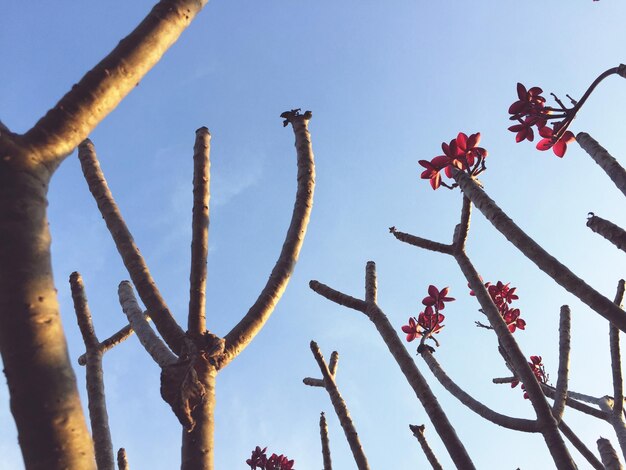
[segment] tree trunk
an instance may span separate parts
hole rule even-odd
[[[53,280],[50,251],[50,236],[46,214],[48,185],[52,170],[42,165],[33,166],[32,159],[20,159],[11,149],[0,148],[0,272],[0,348],[11,399],[11,410],[17,426],[19,442],[27,469],[95,469],[93,445],[88,432],[79,397],[74,373],[69,360],[66,341],[62,327],[56,291]]]

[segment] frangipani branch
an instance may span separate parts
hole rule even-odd
[[[562,433],[572,444],[585,459],[591,464],[594,469],[599,470],[605,470],[605,467],[595,455],[566,424],[562,419],[559,423],[559,428]]]
[[[105,118],[140,81],[178,38],[207,2],[206,0],[163,0],[158,3],[139,25],[125,38],[120,41],[113,51],[92,69],[50,110],[24,135],[0,135],[0,146],[5,144],[4,140],[21,149],[20,157],[24,156],[22,164],[26,165],[38,162],[53,168],[81,142],[87,137],[100,121]],[[33,160],[28,162],[27,155]]]
[[[602,462],[606,470],[623,470],[623,467],[616,452],[612,446],[609,440],[604,438],[600,438],[597,442],[598,449],[601,457]]]
[[[75,272],[70,275],[70,286],[77,320],[86,349],[86,379],[89,413],[93,438],[96,461],[98,470],[114,470],[115,466],[112,442],[108,419],[104,386],[102,363],[103,352],[94,330],[91,314],[89,308],[82,278],[79,273]]]
[[[336,374],[336,370],[338,363],[339,355],[337,351],[332,351],[331,356],[328,367],[331,376],[334,381]],[[302,380],[305,385],[316,387],[323,387],[325,386],[323,378],[321,379],[307,377]]]
[[[298,185],[292,217],[281,252],[265,286],[256,301],[241,320],[225,337],[226,344],[221,366],[224,367],[244,349],[261,329],[271,314],[282,295],[290,279],[302,245],[310,217],[312,207],[315,181],[315,170],[311,138],[308,128],[308,123],[312,116],[310,110],[301,115],[298,109],[280,115],[285,119],[284,126],[291,124],[295,135],[295,142],[298,168],[297,177]]]
[[[457,467],[469,470],[475,468],[464,446],[431,389],[386,316],[377,304],[352,297],[329,287],[313,279],[309,284],[310,288],[324,297],[338,304],[364,313],[374,324],[383,340],[418,398],[446,448],[452,460]],[[369,261],[366,268],[366,298],[376,298],[376,282],[375,263]]]
[[[428,461],[434,470],[443,470],[443,468],[432,450],[429,445],[426,439],[425,434],[425,425],[408,425],[413,434],[417,439]]]
[[[594,232],[599,234],[607,240],[614,244],[619,249],[626,252],[626,231],[617,225],[590,212],[586,225]]]
[[[571,312],[568,305],[561,306],[560,314],[559,335],[559,361],[557,381],[552,412],[555,419],[560,422],[562,418],[567,400],[567,395],[569,371],[569,364],[571,345],[571,340],[570,336],[571,328]]]
[[[523,432],[539,432],[540,430],[537,421],[507,416],[497,412],[484,405],[467,393],[452,380],[443,370],[428,348],[421,348],[423,349],[419,352],[433,374],[444,388],[468,408],[483,418],[497,425],[510,429]]]
[[[311,341],[310,346],[311,350],[323,376],[324,387],[328,393],[345,435],[359,470],[369,470],[369,465],[366,457],[363,451],[358,435],[351,418],[346,404],[341,395],[319,348],[315,341]]]
[[[109,230],[131,279],[159,332],[171,349],[178,354],[181,350],[185,333],[176,322],[157,287],[143,258],[113,198],[97,159],[94,147],[91,141],[86,140],[80,144],[78,153],[85,179]]]
[[[118,470],[129,470],[129,466],[125,449],[121,447],[118,451],[117,456]]]
[[[609,331],[610,345],[611,365],[613,384],[614,396],[613,412],[617,414],[622,414],[624,408],[623,405],[624,398],[623,387],[623,379],[621,362],[620,343],[620,331],[610,323]],[[623,279],[618,282],[617,290],[614,303],[621,308],[625,291],[626,283]]]
[[[626,331],[626,314],[610,300],[602,295],[573,273],[569,269],[548,253],[514,223],[479,186],[476,182],[463,172],[457,171],[454,176],[462,191],[493,225],[497,229],[517,248],[529,259],[564,288],[577,297],[595,311],[623,331]]]
[[[211,136],[207,127],[201,127],[196,132],[196,139],[194,147],[193,203],[192,220],[191,264],[190,283],[190,294],[188,320],[188,331],[192,336],[199,337],[206,331],[206,296],[209,214],[210,188],[210,142]]]
[[[583,150],[585,150],[592,158],[606,173],[622,193],[626,196],[626,171],[617,161],[613,156],[588,134],[583,132],[579,132],[576,137],[576,140]]]
[[[328,431],[328,427],[326,421],[324,412],[321,412],[320,415],[319,428],[320,426],[320,434],[322,450],[323,462],[323,470],[332,470],[332,464],[329,443]]]

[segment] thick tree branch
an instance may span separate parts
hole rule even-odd
[[[601,457],[602,462],[606,470],[622,470],[623,468],[618,456],[616,452],[612,446],[609,440],[604,438],[600,438],[597,442],[598,449]]]
[[[618,248],[623,251],[626,251],[626,231],[617,225],[590,212],[586,225],[594,232],[599,234],[607,240],[614,244]]]
[[[119,284],[118,291],[120,304],[139,340],[146,350],[157,364],[162,368],[176,363],[178,359],[157,336],[144,318],[140,307],[133,293],[132,287],[129,281],[123,281]]]
[[[422,348],[421,355],[433,374],[444,388],[468,408],[483,418],[497,425],[510,429],[523,432],[539,432],[539,427],[537,421],[506,416],[491,409],[477,400],[467,393],[460,387],[445,373],[428,348]]]
[[[146,307],[160,334],[175,353],[180,352],[184,337],[184,332],[176,322],[160,293],[140,252],[113,198],[97,159],[94,147],[91,141],[86,140],[80,144],[78,153],[84,175],[88,185],[115,243],[122,260],[141,299]]]
[[[125,449],[121,447],[118,451],[117,456],[118,470],[129,470],[129,466]]]
[[[206,331],[206,293],[207,271],[209,212],[210,190],[210,142],[211,136],[206,126],[196,130],[196,139],[194,147],[193,201],[190,288],[190,294],[188,324],[188,331],[193,336],[200,336]]]
[[[577,142],[607,174],[617,187],[626,196],[626,170],[618,163],[616,159],[612,156],[596,141],[588,134],[583,132],[579,132],[576,137]]]
[[[564,288],[577,297],[595,311],[623,331],[626,331],[626,314],[607,298],[599,293],[574,274],[565,266],[547,252],[517,226],[475,182],[465,172],[457,171],[454,177],[463,192],[471,201],[502,234],[529,259]]]
[[[569,362],[571,346],[570,336],[571,326],[571,313],[569,307],[565,305],[561,307],[560,314],[559,337],[559,361],[557,381],[552,412],[555,419],[559,422],[562,418],[564,410],[566,405],[569,373]]]
[[[141,23],[125,38],[120,41],[113,51],[83,77],[35,126],[21,137],[21,145],[27,149],[29,155],[46,164],[56,165],[90,134],[100,121],[110,113],[160,59],[166,51],[177,39],[207,2],[207,0],[163,0],[157,4]]]
[[[429,445],[425,437],[425,425],[416,426],[418,425],[408,425],[413,434],[417,439],[428,461],[434,470],[443,470],[443,468],[432,450]]]
[[[79,273],[75,272],[70,275],[70,283],[73,302],[79,328],[81,332],[86,349],[86,382],[88,398],[88,405],[96,459],[98,470],[115,470],[113,449],[107,411],[103,376],[102,361],[103,354],[99,346],[99,342],[95,333],[82,279]]]
[[[324,385],[328,393],[341,425],[343,429],[356,463],[359,470],[369,470],[369,466],[358,437],[358,435],[351,418],[347,406],[340,393],[316,342],[311,341],[310,346],[312,352],[323,376]]]
[[[281,115],[285,120],[285,126],[291,122],[295,136],[298,169],[297,178],[298,185],[292,217],[281,252],[266,284],[256,301],[242,319],[225,337],[226,345],[221,367],[225,366],[237,356],[252,340],[261,329],[271,314],[285,290],[297,261],[307,228],[312,207],[315,182],[315,166],[310,134],[308,130],[308,123],[312,115],[309,110],[302,115],[298,113],[298,109]]]
[[[325,417],[324,412],[321,412],[320,415],[319,428],[320,426],[320,436],[322,449],[323,463],[323,470],[332,470],[332,464],[329,444],[328,429]]]

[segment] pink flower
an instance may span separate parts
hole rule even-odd
[[[541,136],[545,138],[539,141],[536,147],[539,151],[544,151],[552,148],[555,155],[562,159],[567,149],[567,144],[575,141],[575,136],[571,131],[567,131],[555,142],[553,136],[554,130],[546,126],[539,130]]]
[[[443,310],[445,306],[444,302],[450,302],[456,299],[447,296],[450,288],[446,287],[440,291],[433,285],[429,285],[428,290],[429,295],[422,300],[423,305],[428,306],[434,306],[436,310]]]

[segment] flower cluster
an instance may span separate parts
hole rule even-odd
[[[440,290],[431,284],[428,288],[428,295],[422,300],[422,304],[425,306],[424,311],[419,314],[417,318],[410,316],[408,325],[402,326],[402,331],[407,334],[406,339],[409,343],[416,338],[423,338],[422,343],[425,339],[432,338],[438,346],[437,341],[431,336],[440,332],[443,327],[442,323],[445,319],[444,315],[439,312],[445,308],[445,302],[450,302],[456,300],[448,296],[449,290],[448,286]]]
[[[549,376],[545,371],[541,356],[530,356],[530,361],[528,363],[532,370],[539,383],[545,384],[548,382]],[[529,398],[524,385],[522,383],[521,387],[524,392],[524,400]],[[511,384],[511,388],[515,388],[519,384],[519,380],[514,380]]]
[[[554,108],[545,105],[546,99],[542,96],[543,90],[538,87],[533,87],[527,90],[523,84],[517,83],[517,89],[518,99],[509,108],[510,119],[519,122],[508,129],[516,134],[516,142],[521,142],[525,140],[534,141],[534,135],[533,127],[534,125],[542,138],[535,147],[542,152],[551,148],[557,157],[563,157],[567,149],[567,144],[575,140],[574,134],[567,129],[577,111],[576,107],[569,109],[564,106],[561,101],[555,98],[560,108]],[[547,126],[548,120],[562,119],[552,123],[552,127]]]
[[[520,310],[517,308],[513,308],[509,305],[514,301],[520,298],[515,294],[516,288],[514,287],[510,287],[510,283],[503,284],[500,280],[495,284],[488,282],[484,284],[490,296],[508,327],[509,331],[512,333],[516,331],[516,329],[525,330],[526,323],[520,316]],[[470,295],[475,296],[474,292],[470,290]]]
[[[465,171],[472,176],[476,176],[485,170],[484,160],[487,156],[487,152],[484,148],[478,147],[480,140],[480,133],[472,134],[468,137],[465,133],[459,133],[456,138],[451,140],[449,144],[442,142],[443,155],[435,157],[430,161],[420,159],[419,164],[426,169],[421,174],[421,179],[429,179],[431,186],[434,190],[441,186],[451,189],[456,185],[449,185],[442,181],[440,172],[443,170],[445,174],[448,178],[453,178],[455,170]]]
[[[246,460],[246,464],[250,467],[251,470],[295,470],[293,466],[294,464],[294,460],[290,460],[282,454],[278,455],[274,453],[268,458],[266,454],[267,447],[262,449],[257,445],[250,458]]]

